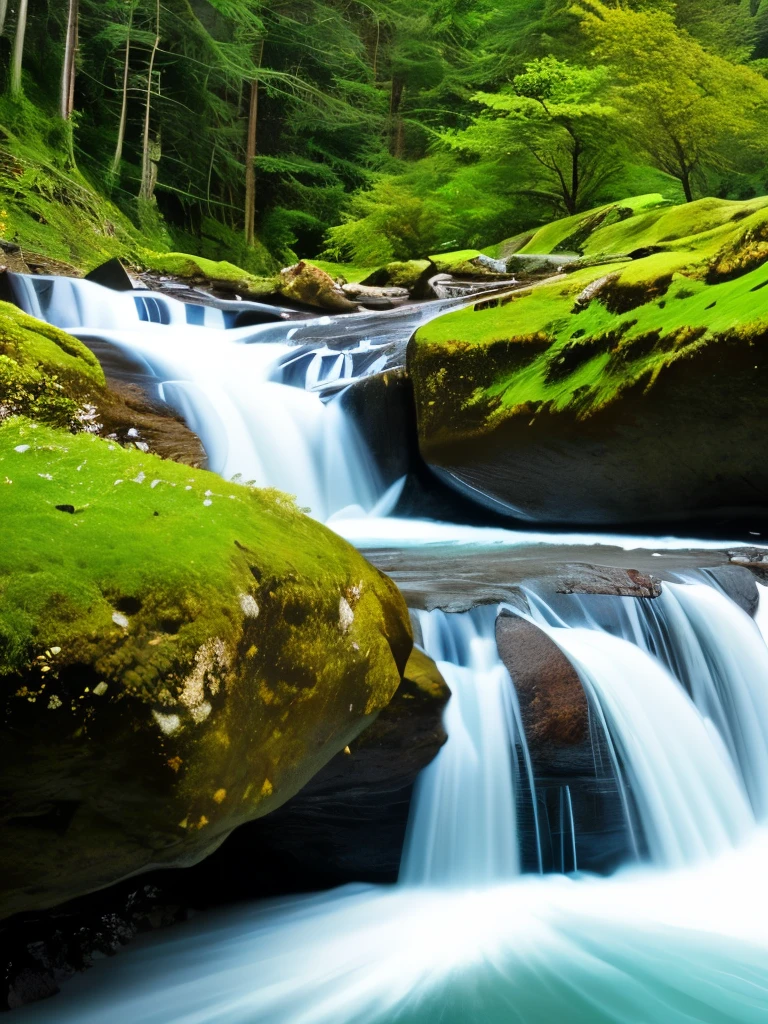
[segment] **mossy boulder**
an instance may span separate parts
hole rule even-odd
[[[430,260],[408,260],[410,261],[393,262],[382,267],[367,276],[362,283],[369,286],[404,288],[415,298],[422,298],[429,277],[436,272]]]
[[[426,460],[461,491],[513,516],[557,523],[619,524],[727,517],[759,519],[768,514],[768,444],[762,424],[768,408],[768,254],[761,239],[768,199],[740,203],[708,200],[677,208],[654,207],[613,219],[586,217],[582,223],[599,225],[580,239],[580,251],[606,259],[548,282],[445,315],[418,330],[408,349],[408,369],[413,379],[421,451]],[[553,225],[537,233],[550,249],[579,229],[573,218],[567,226]],[[638,249],[649,255],[630,257]]]
[[[24,415],[44,424],[68,429],[73,432],[85,431],[118,440],[126,446],[138,448],[196,466],[204,465],[205,455],[199,440],[171,409],[133,384],[111,377],[107,379],[96,355],[72,335],[28,315],[9,303],[0,302],[0,421],[16,415]],[[104,345],[97,341],[91,343],[103,350]]]
[[[283,494],[246,487],[85,434],[73,435],[14,417],[0,425],[0,498],[5,542],[0,549],[0,685],[3,697],[2,770],[3,841],[0,850],[0,915],[50,906],[154,866],[188,866],[212,852],[235,826],[277,808],[376,717],[397,690],[412,645],[407,612],[396,586],[331,531],[306,517]]]
[[[255,299],[264,299],[275,293],[277,281],[275,276],[256,276],[226,261],[214,261],[198,256],[182,253],[166,253],[160,254],[147,251],[143,251],[139,260],[145,269],[195,285],[203,286],[216,292],[235,293],[244,298]]]
[[[325,271],[310,263],[302,261],[293,266],[283,269],[279,275],[278,288],[279,294],[288,300],[306,306],[338,312],[348,312],[358,310],[358,305],[346,296],[341,286]]]
[[[0,302],[0,420],[12,415],[28,415],[56,426],[75,428],[85,422],[92,413],[89,405],[104,392],[106,384],[103,372],[97,359],[84,344],[65,332],[39,321],[6,302]]]

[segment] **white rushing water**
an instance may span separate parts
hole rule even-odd
[[[495,639],[496,607],[489,607],[450,617],[440,610],[415,613],[422,633],[424,649],[433,657],[453,693],[443,720],[449,739],[438,757],[421,774],[416,784],[399,881],[407,885],[470,886],[493,883],[514,876],[520,870],[516,828],[515,747],[519,734],[513,689],[508,674],[497,653]]]
[[[119,957],[68,983],[60,997],[18,1013],[19,1021],[72,1024],[441,1024],[764,1024],[768,1018],[768,833],[762,825],[768,811],[768,594],[762,587],[757,624],[714,587],[686,582],[666,585],[661,598],[643,603],[632,599],[531,596],[532,616],[574,663],[589,695],[592,712],[603,727],[630,804],[653,864],[627,866],[609,878],[520,874],[516,809],[535,794],[512,683],[495,650],[495,607],[458,615],[417,612],[424,648],[436,659],[453,692],[445,717],[449,741],[417,782],[398,887],[348,886],[336,891],[210,915],[136,943]],[[150,366],[168,399],[200,434],[214,469],[287,490],[355,543],[377,545],[433,542],[467,544],[606,543],[663,553],[702,542],[485,530],[387,518],[398,488],[386,489],[337,402],[323,403],[312,387],[355,374],[355,362],[321,346],[293,361],[288,324],[229,329],[218,310],[189,317],[183,306],[161,297],[114,295],[83,282],[47,287],[30,285],[29,309],[81,335],[106,338]],[[293,372],[303,377],[303,388],[279,383]],[[579,838],[570,812],[574,862]]]

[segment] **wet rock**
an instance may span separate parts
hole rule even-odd
[[[115,291],[124,292],[133,290],[133,282],[127,272],[123,263],[118,257],[114,258],[100,265],[85,275],[85,280],[96,283]]]
[[[499,654],[515,684],[523,723],[531,755],[540,760],[543,754],[553,761],[557,760],[556,748],[572,748],[583,744],[588,735],[588,704],[579,676],[567,658],[549,636],[531,621],[515,615],[502,615],[496,621],[496,638]]]
[[[368,299],[396,299],[403,300],[409,298],[409,293],[407,289],[393,286],[377,287],[358,283],[345,283],[342,287],[343,292],[352,299],[356,299],[364,303]]]
[[[454,392],[463,400],[464,356],[446,365],[442,422],[436,424],[434,398],[420,386],[422,367],[415,365],[409,348],[409,367],[417,397],[420,449],[427,464],[448,484],[488,508],[519,521],[554,524],[605,525],[637,529],[647,523],[661,530],[672,530],[675,524],[696,522],[745,523],[759,531],[768,519],[768,480],[764,423],[768,412],[768,355],[762,345],[734,341],[707,345],[663,368],[651,383],[645,379],[625,388],[615,400],[583,417],[577,407],[560,411],[551,403],[519,405],[507,418],[492,418],[493,409],[469,404],[454,412],[448,405]],[[468,344],[466,358],[468,364],[474,347]],[[428,353],[419,357],[429,369]]]
[[[557,593],[566,594],[601,594],[625,597],[646,598],[655,598],[661,594],[661,580],[638,570],[586,564],[566,564],[557,575],[554,586]]]
[[[433,661],[416,648],[408,660],[403,681],[392,700],[370,727],[331,760],[298,794],[277,810],[236,830],[212,856],[188,871],[171,876],[176,900],[198,906],[320,888],[358,881],[384,883],[396,880],[407,823],[413,785],[420,771],[432,761],[447,738],[442,725],[443,709],[451,693]]]
[[[409,472],[413,459],[418,456],[418,449],[411,382],[403,369],[395,369],[359,378],[346,389],[341,399],[343,407],[355,424],[385,482],[388,484]]]
[[[496,636],[499,653],[512,678],[516,690],[536,788],[536,815],[528,795],[521,795],[518,808],[518,824],[523,864],[526,870],[567,871],[578,869],[597,872],[610,872],[633,855],[621,794],[604,732],[590,714],[589,704],[577,671],[555,642],[534,623],[515,615],[501,615],[496,622]]]
[[[302,261],[281,271],[278,280],[278,291],[284,298],[302,305],[340,312],[350,312],[358,309],[358,304],[352,301],[344,292],[341,286],[322,270],[308,263]]]
[[[750,616],[754,616],[759,605],[760,595],[756,585],[755,575],[746,568],[735,565],[721,566],[704,570],[706,575],[712,579],[725,593],[729,597]]]
[[[173,924],[185,918],[187,911],[172,902],[172,896],[155,885],[135,880],[112,887],[106,891],[77,899],[53,910],[17,916],[0,927],[0,957],[4,967],[0,991],[0,1009],[15,1009],[59,993],[62,983],[91,966],[102,957],[114,955],[138,934]]]

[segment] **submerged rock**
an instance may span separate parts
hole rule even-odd
[[[0,479],[4,479],[3,524],[15,541],[0,551],[0,679],[4,709],[0,749],[4,825],[0,859],[0,915],[47,907],[153,867],[190,865],[211,853],[237,825],[271,811],[291,797],[387,705],[398,687],[412,643],[405,605],[395,586],[335,534],[298,512],[290,499],[276,492],[254,490],[84,434],[72,436],[17,418],[0,425]],[[73,504],[75,513],[63,516],[55,506]],[[344,601],[349,611],[342,624],[339,610]]]

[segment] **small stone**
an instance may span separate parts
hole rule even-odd
[[[24,444],[15,447],[15,451],[19,453],[24,453],[30,449],[30,445]]]
[[[248,618],[257,618],[260,610],[258,604],[252,595],[246,594],[240,594],[240,605],[243,612]]]
[[[172,735],[181,729],[181,720],[178,714],[165,714],[153,709],[152,714],[161,731],[165,735]]]
[[[57,646],[50,647],[50,651],[52,655],[57,655],[62,652],[61,651],[61,647]]]
[[[203,503],[204,506],[210,506],[212,505],[212,501],[210,499],[206,499]]]
[[[100,696],[107,692],[108,686],[105,681],[101,681],[95,686],[93,690],[94,695]]]
[[[134,426],[127,431],[127,436],[131,438],[135,438],[139,437],[139,431]]]
[[[137,475],[132,481],[140,484],[144,482],[146,475],[142,470]]]
[[[66,513],[71,514],[75,514],[75,507],[70,504],[60,504],[55,506],[56,510]]]
[[[119,612],[115,611],[112,615],[112,621],[117,625],[123,628],[128,628],[129,622],[127,617],[123,614]]]
[[[354,620],[354,613],[346,597],[341,596],[339,602],[339,627],[343,632],[347,632]]]

